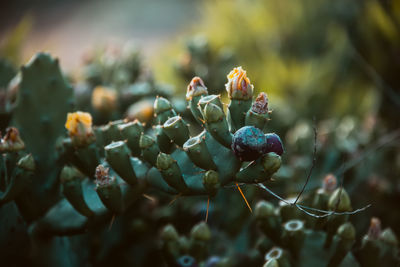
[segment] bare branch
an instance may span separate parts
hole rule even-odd
[[[336,212],[336,210],[332,211],[328,211],[314,208],[302,205],[292,202],[290,202],[286,200],[277,194],[275,193],[264,185],[260,183],[259,183],[255,185],[263,189],[276,198],[285,203],[289,205],[293,205],[294,206],[306,214],[315,218],[324,218],[333,215],[352,215],[360,212],[365,210],[371,206],[371,204],[355,210],[353,211],[340,212]],[[322,215],[316,214],[306,210],[316,211],[315,212],[323,213]]]
[[[313,119],[314,123],[313,127],[314,131],[314,144],[313,155],[313,159],[311,167],[307,176],[306,182],[305,182],[301,191],[296,198],[296,199],[294,202],[294,204],[296,204],[303,193],[308,183],[312,173],[314,167],[316,163],[316,159],[317,135],[316,121],[315,116]]]

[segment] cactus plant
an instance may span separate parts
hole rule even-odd
[[[0,143],[0,213],[2,246],[15,230],[16,242],[26,254],[15,260],[14,244],[2,251],[3,260],[10,265],[83,266],[89,262],[99,267],[119,263],[123,265],[218,266],[268,265],[275,266],[328,264],[332,266],[369,262],[367,254],[379,255],[377,262],[395,263],[398,259],[397,238],[389,228],[381,232],[371,230],[358,251],[352,249],[355,239],[354,228],[348,221],[352,208],[349,196],[344,189],[336,188],[336,181],[332,175],[325,179],[324,186],[314,193],[300,198],[297,206],[283,200],[278,207],[269,202],[260,202],[251,216],[241,197],[251,211],[256,187],[247,186],[252,184],[265,185],[280,167],[284,148],[279,135],[269,132],[270,113],[267,94],[261,92],[253,101],[253,86],[243,68],[235,68],[228,76],[226,87],[230,103],[225,105],[219,95],[209,95],[205,83],[197,76],[188,85],[186,96],[187,105],[194,119],[189,126],[187,116],[181,113],[164,97],[157,97],[154,102],[154,123],[145,125],[140,121],[116,120],[102,126],[94,126],[92,115],[82,111],[73,112],[72,89],[62,76],[56,61],[46,54],[39,54],[21,70],[13,123],[19,128],[8,128]],[[327,211],[323,217],[313,217],[299,211],[305,205]],[[182,215],[181,205],[198,210],[196,216]],[[173,206],[165,204],[172,199],[186,198]],[[49,101],[47,97],[53,98],[48,105],[39,105],[40,101]],[[195,222],[209,218],[209,223],[202,222],[192,226]],[[177,233],[190,231],[189,238]],[[78,253],[73,252],[72,247],[80,248]],[[161,232],[161,238],[157,230],[167,225]],[[16,227],[10,226],[13,222],[20,222]],[[28,120],[27,112],[35,115]],[[239,192],[231,193],[229,187]],[[254,226],[257,222],[260,232]]]
[[[104,152],[99,152],[95,155],[105,154],[105,158],[91,155],[98,158],[92,160],[104,165],[114,171],[118,178],[135,188],[141,185],[155,187],[169,193],[183,195],[215,195],[220,187],[233,183],[253,183],[266,181],[274,173],[279,169],[281,160],[277,153],[282,154],[283,150],[280,140],[272,146],[268,144],[267,137],[262,133],[268,118],[262,117],[258,118],[260,128],[253,126],[245,126],[245,114],[251,106],[252,86],[244,71],[239,67],[234,73],[229,75],[227,89],[234,93],[231,95],[233,103],[229,107],[230,116],[225,116],[222,103],[218,95],[208,95],[203,82],[199,82],[199,78],[195,78],[188,88],[187,100],[194,116],[204,127],[203,131],[192,136],[189,127],[185,121],[172,107],[168,100],[159,96],[155,101],[154,108],[158,125],[155,132],[144,132],[144,128],[139,121],[119,124],[115,138],[107,141],[114,141],[104,147]],[[66,140],[63,144],[71,144],[73,152],[79,164],[75,166],[84,173],[94,173],[84,168],[93,168],[86,164],[89,147],[96,143],[85,131],[79,133],[75,129],[84,129],[92,133],[91,125],[85,122],[87,114],[71,114],[66,125],[70,135],[70,141]],[[105,140],[106,130],[100,128],[95,137]],[[75,126],[71,125],[72,116],[76,117]],[[246,101],[238,100],[246,93]],[[109,188],[115,188],[115,184],[111,183]],[[124,196],[117,193],[119,199]],[[281,147],[276,150],[275,146]]]

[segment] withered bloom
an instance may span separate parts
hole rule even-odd
[[[381,229],[381,222],[378,218],[374,217],[372,217],[370,222],[370,226],[368,230],[368,237],[372,238],[373,239],[378,239],[381,234],[382,230]]]
[[[95,175],[96,181],[95,180],[97,187],[99,187],[109,185],[112,181],[112,179],[109,174],[109,168],[106,168],[102,165],[98,165],[95,171]]]
[[[23,141],[20,136],[18,129],[14,127],[10,127],[6,129],[6,133],[4,137],[0,141],[0,152],[13,152],[21,150],[25,148],[25,145]]]
[[[264,114],[268,113],[268,99],[267,94],[266,94],[263,92],[261,92],[257,97],[252,106],[251,110],[256,113],[260,114]]]

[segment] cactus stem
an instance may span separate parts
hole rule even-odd
[[[247,200],[240,187],[238,183],[236,181],[236,185],[239,191],[245,202],[251,213],[252,213],[252,209]]]

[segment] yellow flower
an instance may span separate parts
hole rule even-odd
[[[77,111],[79,112],[69,113],[68,112],[67,119],[65,126],[69,132],[71,136],[81,135],[85,135],[92,132],[92,118],[90,114],[85,112]]]
[[[245,99],[251,99],[253,94],[253,85],[251,84],[249,79],[246,74],[246,71],[242,69],[242,67],[238,66],[240,67],[235,68],[227,75],[228,81],[229,82],[225,85],[228,93],[229,98],[234,99],[244,100]]]
[[[154,111],[153,100],[148,99],[144,99],[133,104],[128,108],[126,112],[126,116],[129,121],[134,121],[132,120],[137,119],[140,121],[145,122],[149,122],[153,117]]]
[[[101,86],[98,86],[94,88],[92,95],[92,106],[97,110],[104,112],[109,112],[113,111],[116,107],[117,103],[117,93],[114,89]]]
[[[79,112],[68,113],[66,122],[65,126],[69,133],[72,143],[76,146],[85,146],[93,142],[95,138],[92,127],[92,118],[89,113],[77,111]]]

